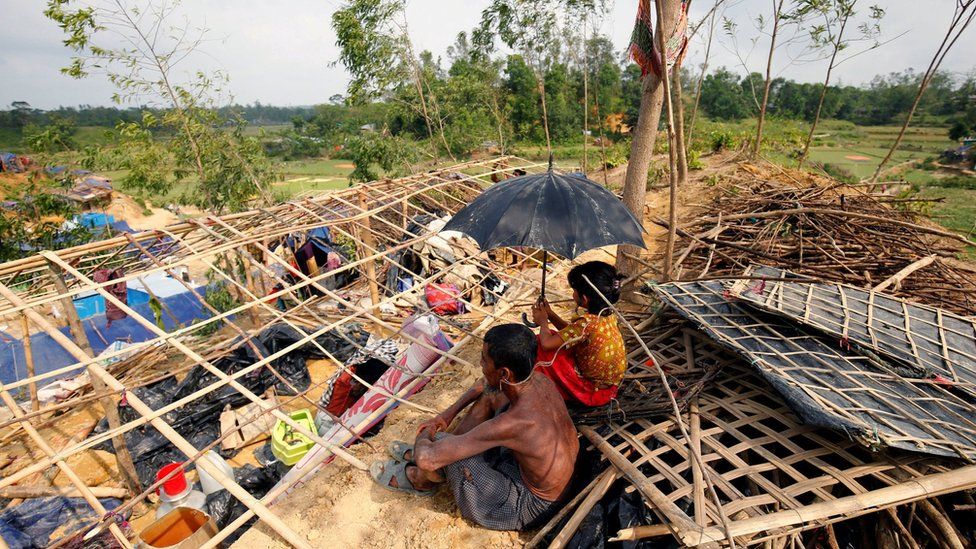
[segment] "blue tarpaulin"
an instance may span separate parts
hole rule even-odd
[[[145,341],[156,336],[131,317],[114,321],[109,327],[103,312],[81,320],[94,353],[100,353],[117,340]],[[45,333],[31,333],[31,345],[36,374],[42,374],[78,362],[62,346]],[[22,340],[0,331],[0,382],[9,383],[26,377],[26,365]],[[197,319],[208,319],[211,315],[189,291],[158,297],[173,313],[179,323],[185,325],[191,324]],[[155,317],[148,302],[130,305],[140,315],[152,321]],[[161,318],[168,332],[178,327],[164,309]],[[70,338],[69,327],[63,327],[60,331]],[[205,289],[201,287],[196,290],[201,295]],[[73,375],[66,373],[63,377]]]

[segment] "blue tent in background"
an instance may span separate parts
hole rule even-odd
[[[136,342],[152,339],[155,335],[131,317],[115,321],[108,327],[103,304],[99,313],[97,304],[91,305],[88,301],[105,301],[100,295],[77,297],[79,314],[87,314],[94,309],[94,313],[82,319],[82,323],[93,350],[98,355],[117,340]],[[156,280],[146,280],[156,296],[172,311],[176,321],[168,315],[164,307],[161,318],[167,332],[178,328],[177,323],[186,325],[211,316],[210,312],[201,305],[199,300],[174,280],[164,281],[165,275],[156,275]],[[78,361],[52,338],[44,333],[31,333],[31,345],[36,375],[74,364]],[[8,383],[27,377],[23,341],[0,331],[0,383]],[[151,321],[155,318],[146,293],[146,300],[140,303],[131,303],[130,307],[142,316]],[[144,293],[139,284],[132,283],[129,291]],[[70,338],[70,331],[67,326],[59,330]],[[196,292],[202,296],[206,288],[198,287]],[[67,377],[73,374],[66,374],[58,377]],[[150,275],[147,279],[152,279],[154,275]]]

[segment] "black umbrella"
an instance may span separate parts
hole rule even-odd
[[[617,244],[629,244],[643,248],[643,228],[638,220],[613,193],[579,173],[563,174],[553,172],[551,157],[549,170],[541,174],[530,174],[509,179],[492,186],[453,216],[443,229],[461,232],[473,238],[483,250],[501,247],[530,247],[544,250],[543,259],[542,297],[545,296],[546,270],[549,252],[571,259],[590,249]]]

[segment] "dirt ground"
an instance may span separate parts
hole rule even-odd
[[[289,526],[305,536],[314,545],[325,544],[337,548],[421,549],[447,547],[521,547],[532,537],[533,533],[494,532],[474,525],[461,517],[448,490],[442,488],[434,497],[426,498],[391,492],[376,485],[366,472],[360,471],[340,460],[336,460],[316,475],[312,481],[274,506],[273,510]],[[428,417],[427,413],[401,405],[390,414],[383,429],[367,444],[357,444],[350,449],[351,453],[367,464],[387,457],[386,447],[394,440],[413,440],[418,425]],[[477,368],[455,364],[444,368],[445,375],[436,378],[411,401],[440,411],[451,404],[481,375]],[[708,177],[737,167],[727,162],[727,155],[709,158],[705,170],[691,172],[688,185],[680,191],[679,203],[689,205],[704,202],[711,189],[706,184]],[[668,191],[659,189],[647,193],[645,223],[649,251],[655,251],[666,231],[649,221],[656,216],[667,217]],[[289,546],[264,524],[257,524],[233,546],[243,548],[259,547],[282,548]],[[593,259],[613,262],[614,249],[592,250],[579,258],[582,262]],[[481,342],[473,341],[462,350],[461,357],[476,364]],[[551,277],[550,291],[565,296],[565,274]],[[612,183],[622,182],[626,171],[625,166],[607,174]],[[538,278],[538,269],[524,272],[526,283]],[[528,307],[523,306],[513,310],[512,319]],[[602,181],[602,173],[590,174],[597,181]]]
[[[168,210],[147,203],[148,210],[152,214],[146,215],[143,208],[130,197],[120,192],[114,191],[112,197],[111,203],[104,208],[104,212],[113,216],[118,220],[125,220],[133,229],[144,230],[161,228],[180,221],[180,217]],[[200,214],[199,210],[191,207],[181,206],[181,210],[187,215],[196,215]]]

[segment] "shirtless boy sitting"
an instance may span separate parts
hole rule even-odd
[[[497,530],[522,530],[532,528],[551,516],[567,494],[579,447],[576,431],[563,400],[550,379],[540,375],[532,375],[536,354],[536,339],[532,331],[518,323],[495,326],[485,334],[481,360],[483,377],[446,410],[421,425],[414,446],[395,441],[389,450],[396,459],[373,463],[371,474],[382,487],[422,495],[432,495],[438,485],[445,482],[450,486],[462,516],[484,527]],[[471,408],[450,434],[447,428],[459,413],[471,404]]]

